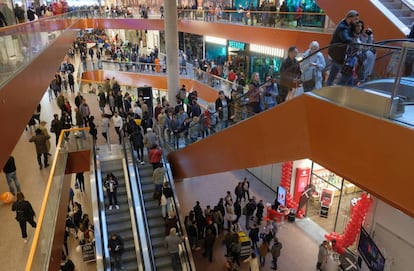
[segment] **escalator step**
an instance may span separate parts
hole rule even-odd
[[[148,210],[162,208],[159,205],[158,201],[156,200],[153,200],[149,201],[145,201],[145,209]]]
[[[164,247],[164,244],[165,236],[161,237],[159,237],[151,238],[151,240],[153,248],[158,247]]]
[[[165,227],[152,227],[154,228],[150,228],[150,236],[153,237],[165,237]]]
[[[143,193],[148,192],[153,192],[155,188],[153,183],[149,183],[147,184],[148,183],[142,185],[142,189]]]
[[[146,211],[147,215],[147,217],[149,220],[153,218],[158,218],[162,219],[162,213],[161,208],[157,208],[159,209],[154,209],[148,210]]]
[[[169,253],[167,249],[163,247],[158,247],[153,249],[154,255],[155,258],[159,258],[167,256],[169,256]]]

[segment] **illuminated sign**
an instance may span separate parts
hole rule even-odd
[[[241,50],[245,50],[245,48],[246,44],[242,42],[234,41],[229,41],[228,47],[229,45],[229,47]]]
[[[281,58],[284,58],[285,54],[285,50],[281,48],[275,48],[261,45],[251,44],[250,45],[250,51],[262,54],[273,56]]]

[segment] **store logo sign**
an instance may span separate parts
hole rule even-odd
[[[234,41],[229,41],[229,45],[228,45],[229,47],[241,50],[245,50],[245,46],[246,44],[242,42]]]

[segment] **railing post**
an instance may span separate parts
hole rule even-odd
[[[398,95],[399,86],[401,81],[405,65],[405,60],[409,49],[414,50],[414,43],[410,42],[404,42],[402,45],[402,49],[400,55],[399,63],[397,73],[395,79],[393,88],[391,94],[390,100],[389,113],[388,117],[391,118],[397,115],[399,111],[402,111],[397,107],[401,106],[400,101]]]

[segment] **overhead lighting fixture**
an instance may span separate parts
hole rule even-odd
[[[276,48],[260,45],[254,44],[250,44],[250,51],[258,53],[272,56],[282,58],[284,58],[285,54],[285,50],[280,48]]]
[[[209,36],[205,36],[205,41],[207,42],[216,44],[221,45],[227,45],[227,40],[222,38],[220,38]]]

